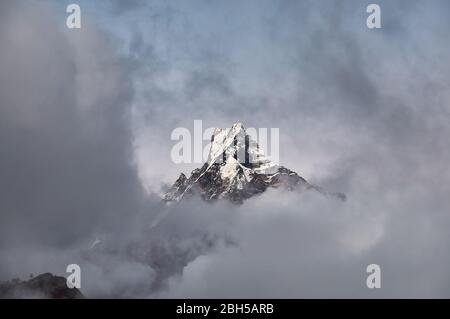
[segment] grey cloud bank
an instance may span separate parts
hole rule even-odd
[[[103,14],[99,5],[80,2],[86,20],[78,34],[64,29],[64,16],[59,17],[56,2],[33,3],[17,1],[0,3],[0,190],[0,275],[2,279],[49,271],[61,274],[68,263],[80,262],[87,296],[208,297],[450,297],[450,255],[447,247],[450,240],[450,144],[450,80],[447,1],[380,1],[384,29],[372,31],[365,28],[365,5],[359,1],[225,1],[221,2],[195,1],[138,1],[125,7],[115,0]],[[227,127],[238,121],[249,127],[280,127],[281,163],[321,186],[346,193],[349,201],[341,203],[306,194],[300,196],[271,191],[238,207],[190,202],[164,208],[155,193],[191,167],[172,164],[170,160],[170,131],[178,126],[191,127],[194,119],[203,119],[205,126]],[[367,290],[365,267],[374,262],[382,268],[382,290]],[[90,243],[99,235],[103,243],[90,251]]]

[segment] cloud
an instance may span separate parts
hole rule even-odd
[[[244,206],[237,216],[253,216],[237,218],[237,229],[232,230],[237,247],[221,246],[213,253],[200,256],[185,267],[182,274],[170,279],[170,290],[160,296],[191,297],[271,297],[275,296],[324,297],[440,297],[448,295],[446,262],[449,256],[444,247],[447,240],[449,176],[446,167],[450,156],[444,136],[449,135],[449,70],[444,58],[450,47],[441,41],[448,30],[447,20],[439,18],[446,3],[438,0],[425,5],[418,2],[381,2],[384,30],[372,32],[365,27],[365,5],[353,1],[325,4],[285,1],[278,5],[268,1],[252,11],[245,10],[245,6],[224,25],[206,17],[215,11],[204,6],[200,14],[211,26],[205,30],[193,20],[186,32],[192,41],[183,57],[194,70],[169,66],[168,77],[175,73],[179,81],[173,90],[165,86],[166,94],[174,93],[160,113],[168,117],[156,117],[161,124],[149,130],[169,129],[179,125],[189,127],[195,118],[202,118],[207,125],[227,127],[237,119],[248,126],[281,128],[281,162],[315,183],[345,192],[349,198],[347,205],[323,204],[320,199],[292,199],[285,205],[282,196],[266,194],[252,202],[254,206]],[[365,286],[365,267],[371,263],[380,263],[386,277],[381,291],[370,291]],[[217,90],[217,81],[201,82],[194,76],[199,68],[203,78],[218,79],[228,90]],[[150,167],[159,156],[140,158],[140,167]],[[240,34],[224,32],[242,24],[244,20],[253,27],[240,29]],[[268,218],[265,224],[257,226],[252,218],[259,213]],[[138,144],[137,156],[145,152],[147,140]],[[205,52],[209,58],[203,63],[194,57]],[[287,221],[278,230],[275,226],[277,218]],[[215,47],[214,38],[227,45]],[[151,183],[152,170],[143,179]],[[185,96],[180,87],[190,88]],[[174,174],[169,167],[165,174]]]
[[[254,1],[213,4],[202,1],[137,3],[127,6],[125,16],[114,2],[101,21],[96,21],[88,14],[81,30],[67,30],[51,4],[17,2],[0,5],[0,147],[3,151],[0,160],[0,275],[3,279],[41,272],[64,273],[67,263],[81,263],[84,278],[83,290],[88,296],[165,297],[448,297],[450,293],[448,263],[450,175],[447,168],[450,159],[449,134],[449,46],[444,40],[448,34],[448,19],[442,19],[448,2],[380,1],[384,29],[373,31],[365,29],[365,5],[352,0],[329,4],[306,1]],[[177,166],[170,161],[170,131],[179,126],[192,127],[194,119],[202,119],[205,126],[227,127],[238,120],[248,127],[280,127],[281,163],[319,186],[346,193],[349,201],[342,203],[328,200],[313,193],[298,194],[270,191],[236,208],[225,203],[208,204],[193,200],[170,206],[163,205],[154,193],[194,166]],[[365,267],[374,262],[382,268],[382,290],[367,290]],[[88,249],[97,236],[103,241],[93,249]],[[138,23],[128,26],[131,18]]]
[[[140,212],[146,200],[132,164],[131,134],[129,120],[129,105],[133,92],[129,84],[130,73],[119,56],[113,53],[115,45],[108,36],[86,21],[83,29],[74,31],[64,28],[64,20],[56,18],[49,4],[39,3],[11,2],[1,10],[0,37],[3,49],[0,54],[0,146],[4,155],[0,160],[1,179],[0,212],[0,244],[2,252],[9,255],[30,253],[20,247],[41,251],[55,249],[55,253],[70,249],[92,238],[96,232],[117,229],[125,216],[129,217]],[[5,260],[2,264],[2,279],[24,269],[27,265],[8,264]],[[19,260],[27,259],[22,255],[16,255]]]

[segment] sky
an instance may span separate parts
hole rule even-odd
[[[448,1],[377,1],[382,10],[382,29],[371,30],[366,27],[368,1],[199,1],[122,1],[118,0],[78,1],[82,11],[82,29],[67,29],[65,6],[73,1],[4,1],[0,1],[0,281],[49,271],[64,276],[67,263],[78,263],[82,267],[82,292],[91,297],[275,297],[450,298],[450,255],[447,245],[450,239],[450,144],[450,61]],[[228,127],[239,121],[246,127],[280,128],[280,163],[326,189],[346,193],[347,202],[331,201],[312,193],[298,194],[271,190],[236,207],[225,203],[206,204],[195,200],[168,207],[161,203],[160,196],[181,172],[187,174],[200,164],[176,164],[171,161],[171,131],[178,127],[193,129],[194,120],[203,120],[203,127]],[[366,288],[366,266],[373,263],[381,265],[382,289]],[[103,242],[94,249],[89,248],[96,237]]]

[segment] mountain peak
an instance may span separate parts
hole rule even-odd
[[[333,195],[325,192],[320,188],[309,183],[296,173],[282,166],[278,166],[269,160],[257,143],[246,131],[241,123],[236,123],[229,129],[216,128],[211,138],[211,146],[207,162],[201,168],[193,170],[189,179],[182,173],[163,198],[167,201],[178,201],[185,197],[189,197],[197,194],[207,201],[222,199],[227,199],[235,203],[240,204],[246,199],[263,192],[270,187],[291,190],[304,191],[310,189],[314,189],[325,195]],[[344,195],[339,194],[338,198],[344,199]]]
[[[263,151],[253,137],[248,134],[241,123],[234,123],[230,129],[224,129],[216,128],[211,139],[211,146],[207,163],[211,164],[218,163],[226,163],[235,159],[238,163],[247,168],[251,168],[255,170],[265,170],[264,173],[270,169],[274,170],[276,165],[271,162],[265,155]]]

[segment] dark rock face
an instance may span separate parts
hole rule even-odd
[[[84,297],[78,288],[68,288],[66,284],[66,278],[53,275],[49,273],[45,273],[26,281],[22,281],[16,279],[0,284],[0,298],[5,299],[36,299],[34,298],[43,299],[82,299]]]
[[[193,171],[188,179],[183,173],[165,195],[164,200],[169,201],[176,201],[197,195],[206,201],[212,201],[220,199],[226,199],[236,204],[242,204],[244,200],[264,192],[269,188],[281,188],[290,191],[304,191],[312,189],[328,196],[345,200],[345,194],[327,192],[317,186],[311,184],[296,173],[282,166],[275,165],[266,159],[256,142],[250,140],[241,124],[234,124],[229,134],[217,128],[216,133],[223,135],[220,140],[213,135],[211,140],[215,143],[211,147],[209,161],[200,168]],[[237,160],[236,153],[245,148],[245,161],[241,163]],[[251,163],[247,163],[251,153],[262,160]],[[237,143],[238,136],[245,142]],[[253,149],[249,148],[249,144],[253,145]]]
[[[213,201],[219,199],[227,199],[236,204],[240,204],[246,199],[263,192],[270,187],[287,189],[291,191],[295,189],[301,191],[307,190],[315,187],[310,184],[303,178],[296,173],[284,167],[280,167],[276,173],[270,174],[266,174],[250,173],[251,177],[249,181],[245,181],[243,169],[239,167],[233,181],[231,181],[227,178],[223,179],[220,173],[220,169],[224,164],[215,163],[208,170],[206,164],[200,169],[195,169],[188,180],[183,173],[164,197],[166,201],[171,201],[181,197],[190,197],[194,195],[198,195],[206,201]]]

